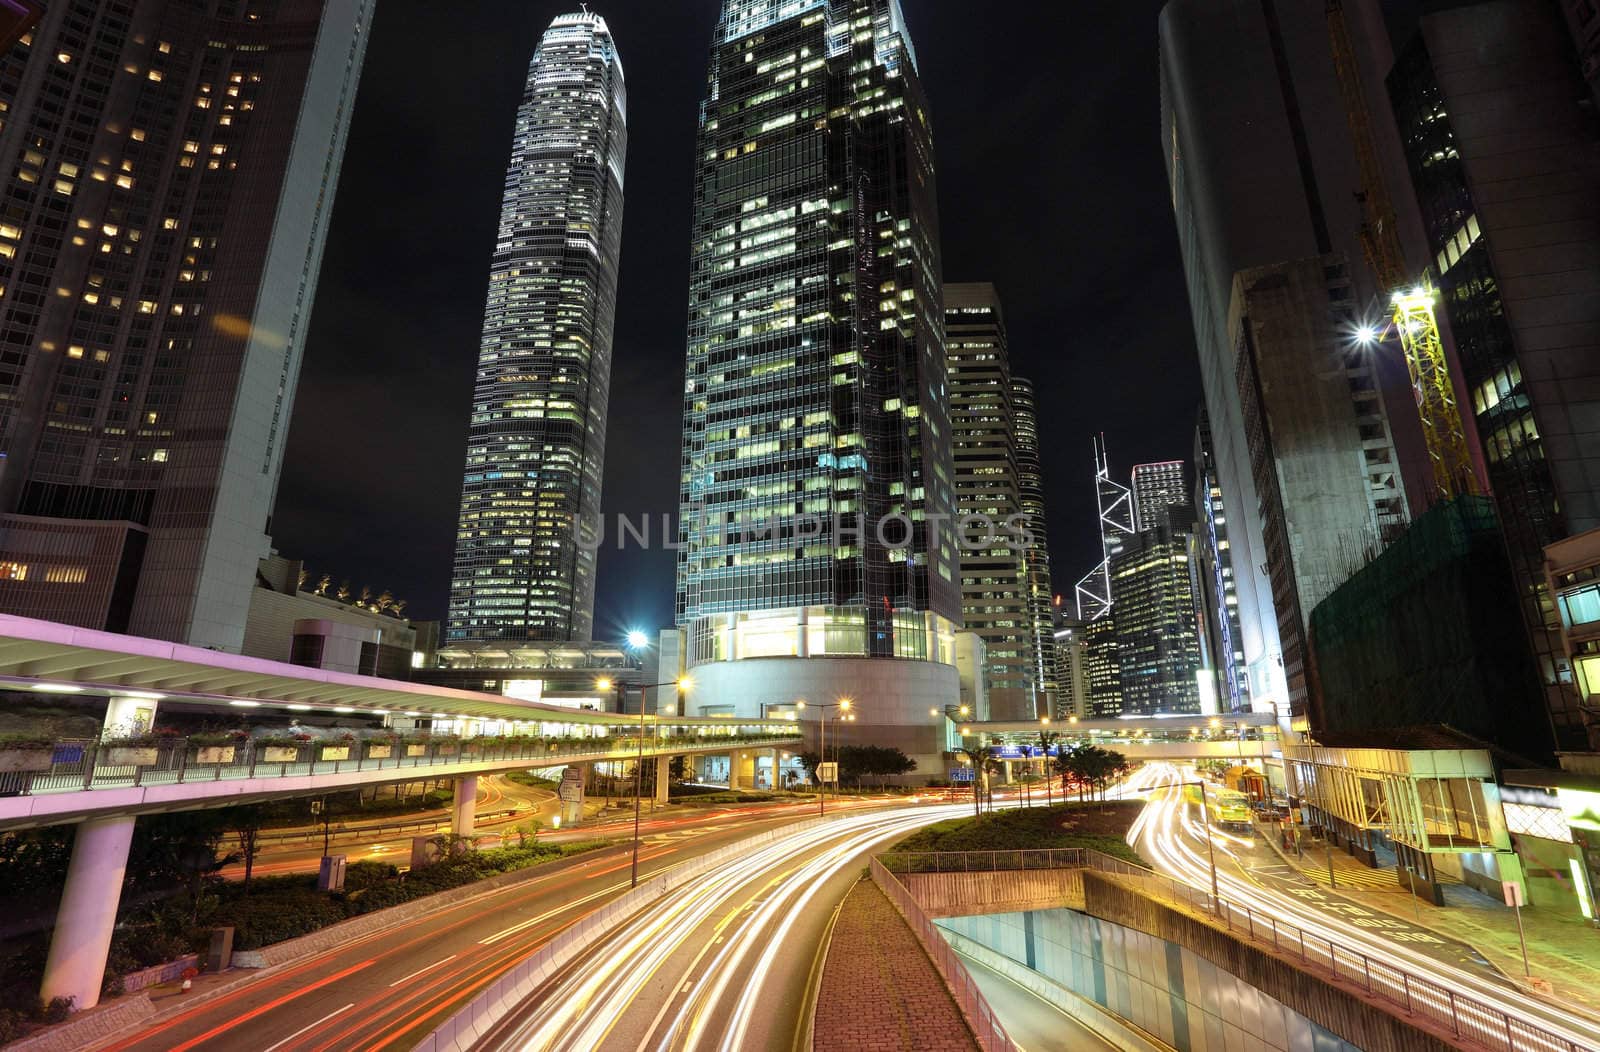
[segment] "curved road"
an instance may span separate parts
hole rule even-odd
[[[1211,824],[1209,832],[1217,863],[1217,880],[1222,898],[1302,929],[1308,934],[1357,951],[1414,976],[1405,995],[1442,1008],[1470,999],[1547,1032],[1543,1035],[1518,1029],[1517,1052],[1562,1052],[1600,1048],[1600,1026],[1523,993],[1506,976],[1471,961],[1457,947],[1408,924],[1380,916],[1334,894],[1262,878],[1251,870],[1253,841]],[[1170,764],[1147,768],[1160,785],[1128,836],[1145,858],[1156,861],[1156,868],[1193,886],[1209,890],[1211,877],[1207,851],[1207,829],[1195,815],[1198,805],[1187,802],[1177,784],[1197,778],[1192,770],[1181,771]],[[1462,1018],[1481,1031],[1489,1048],[1505,1048],[1506,1025],[1495,1016],[1461,1006]],[[1341,973],[1356,967],[1358,957],[1340,953]]]
[[[179,995],[159,1001],[159,1020],[103,1048],[144,1052],[188,1052],[193,1049],[253,1052],[407,1049],[480,990],[556,934],[628,889],[630,861],[628,844],[547,865],[528,880],[426,914],[330,950],[265,972],[240,988],[184,1009]],[[665,817],[643,826],[640,878],[755,834],[811,816],[811,806],[731,808],[708,813]],[[580,836],[631,834],[631,821],[574,830]],[[839,808],[866,810],[883,805],[872,802]]]
[[[820,966],[817,954],[833,910],[859,876],[867,854],[925,824],[967,814],[962,805],[924,804],[912,808],[853,815],[778,839],[716,869],[646,907],[594,943],[484,1040],[483,1048],[573,1050],[737,1050],[794,1048],[803,1033],[808,990]]]

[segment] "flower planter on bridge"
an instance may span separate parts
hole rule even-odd
[[[153,766],[158,763],[159,749],[154,746],[113,746],[106,749],[103,755],[105,763],[110,766]]]
[[[424,744],[407,744],[405,756],[409,757],[421,757],[426,755],[428,747]]]
[[[367,745],[367,758],[372,759],[385,759],[390,758],[393,754],[393,745],[386,743],[381,744],[371,743]]]
[[[52,766],[53,746],[43,748],[16,748],[0,749],[0,773],[19,772],[36,772],[49,770]]]
[[[320,760],[324,762],[335,762],[348,760],[351,752],[349,745],[340,745],[338,746],[325,746],[320,749]]]
[[[230,745],[226,746],[200,746],[196,752],[195,762],[201,764],[230,764],[234,762],[236,750],[235,746]]]
[[[299,748],[294,746],[267,746],[262,751],[262,761],[269,763],[293,763],[298,761],[299,755]]]

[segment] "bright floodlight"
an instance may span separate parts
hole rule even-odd
[[[677,678],[676,685],[679,691],[688,691],[693,685],[693,679],[687,675]]]
[[[1377,330],[1372,325],[1364,325],[1359,327],[1356,333],[1356,337],[1359,343],[1366,345],[1376,342],[1378,338]]]
[[[628,647],[635,649],[646,647],[649,641],[647,636],[643,631],[637,630],[629,630],[626,635],[626,642]]]
[[[611,690],[613,685],[612,680],[603,677],[595,680],[595,689],[602,691],[607,691]]]

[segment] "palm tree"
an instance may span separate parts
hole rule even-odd
[[[1057,733],[1041,729],[1039,734],[1040,745],[1043,753],[1043,761],[1042,765],[1047,792],[1047,806],[1052,806],[1052,799],[1051,792],[1053,779],[1049,769],[1051,765],[1049,750],[1058,737]]]

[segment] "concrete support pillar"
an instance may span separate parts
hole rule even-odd
[[[775,790],[781,789],[781,762],[778,748],[769,749],[771,774],[768,788]]]
[[[72,997],[75,1010],[84,1010],[98,1004],[136,819],[128,817],[86,821],[78,826],[39,995],[46,1003],[57,997]]]
[[[109,697],[103,725],[103,733],[108,736],[132,735],[146,732],[152,728],[159,698],[155,695],[141,694],[114,694]]]
[[[654,799],[657,804],[664,805],[669,802],[669,794],[671,763],[673,758],[669,755],[660,755],[655,758]]]
[[[748,787],[750,775],[751,759],[750,755],[745,750],[734,750],[729,753],[728,786],[730,790],[736,790]]]
[[[466,776],[455,779],[452,821],[452,833],[459,837],[470,837],[474,834],[476,801],[478,786],[478,776]]]

